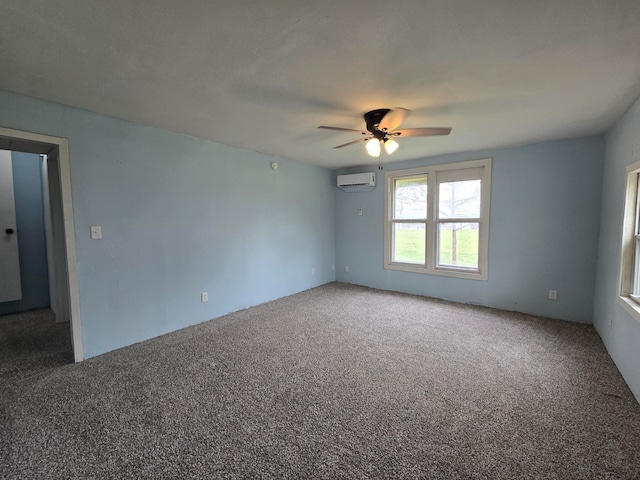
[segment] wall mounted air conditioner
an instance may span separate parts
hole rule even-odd
[[[337,175],[337,186],[347,192],[355,192],[370,191],[374,189],[376,185],[376,176],[374,172],[368,172],[364,173],[343,175]]]

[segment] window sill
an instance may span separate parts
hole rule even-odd
[[[400,263],[392,263],[383,265],[385,269],[430,275],[443,276],[465,279],[487,281],[487,274],[479,271],[470,271],[442,268],[430,269],[420,265],[416,265]]]
[[[640,305],[628,296],[617,296],[617,303],[622,306],[625,311],[630,315],[640,324]]]

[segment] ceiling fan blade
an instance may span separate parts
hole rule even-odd
[[[336,149],[341,148],[358,143],[366,142],[366,141],[370,140],[371,137],[367,138],[361,138],[357,140],[353,141],[334,147],[332,148]]]
[[[396,136],[404,137],[419,136],[432,136],[449,135],[452,129],[448,127],[432,127],[428,128],[412,128],[392,131],[389,135]]]
[[[352,129],[339,127],[325,126],[320,126],[317,128],[324,129],[340,131],[355,132],[365,135],[368,133],[361,130]]]
[[[379,127],[380,130],[391,132],[400,126],[400,125],[405,119],[409,115],[410,111],[406,109],[402,108],[398,108],[391,110],[384,116],[380,122]]]

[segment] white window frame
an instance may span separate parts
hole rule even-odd
[[[384,269],[479,280],[488,280],[488,253],[491,175],[492,159],[477,160],[391,171],[385,172],[385,207],[384,230]],[[392,261],[392,246],[393,225],[398,221],[393,219],[394,197],[393,187],[395,179],[420,175],[427,175],[427,219],[403,220],[412,223],[426,223],[425,265]],[[465,223],[479,223],[478,269],[450,266],[437,266],[438,223],[454,222]],[[461,181],[471,179],[481,179],[481,205],[479,218],[465,219],[438,219],[438,184],[444,182]]]
[[[640,161],[627,166],[626,171],[625,204],[623,216],[622,235],[622,241],[619,270],[619,289],[617,301],[636,321],[640,322]]]

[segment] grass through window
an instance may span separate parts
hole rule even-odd
[[[407,263],[424,264],[425,254],[425,231],[422,229],[396,229],[395,234],[395,244],[394,261]],[[471,229],[462,229],[456,231],[457,248],[455,265],[465,267],[478,267],[478,231]],[[444,229],[440,234],[440,265],[453,265],[452,260],[452,231]]]

